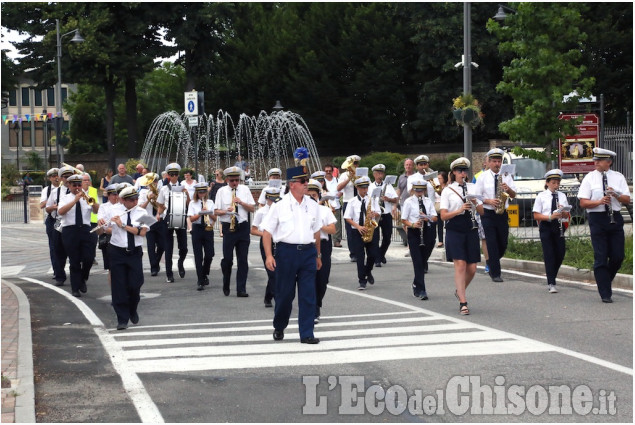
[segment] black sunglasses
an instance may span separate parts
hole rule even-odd
[[[302,184],[304,184],[308,182],[308,179],[304,177],[300,177],[302,178],[294,179],[295,182]]]
[[[468,168],[456,168],[455,170],[459,172],[468,172]]]
[[[168,175],[171,176],[177,176],[180,174],[177,172],[169,172]]]
[[[228,179],[229,182],[235,182],[239,181],[239,178],[236,178],[232,179]]]
[[[74,186],[80,186],[83,184],[80,182],[72,182],[71,185]]]

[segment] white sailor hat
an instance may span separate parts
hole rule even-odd
[[[280,199],[280,188],[274,187],[267,187],[264,189],[265,195],[265,199],[269,199],[274,201],[274,202]]]
[[[353,162],[357,162],[361,161],[361,157],[357,155],[351,155],[346,159],[349,159]]]
[[[125,188],[132,187],[131,183],[123,182],[117,184],[117,189],[116,189],[118,194],[120,194]]]
[[[502,158],[504,154],[504,152],[502,149],[498,148],[493,148],[487,152],[487,157],[490,158]]]
[[[181,166],[177,163],[171,163],[167,165],[165,170],[167,173],[174,172],[180,172],[181,170]]]
[[[558,179],[562,179],[563,175],[563,172],[559,169],[553,169],[549,171],[544,175],[544,177],[546,180],[555,178]]]
[[[414,161],[416,165],[417,164],[424,162],[428,162],[429,164],[429,157],[426,155],[420,155],[416,157]]]
[[[282,173],[281,169],[277,168],[273,168],[269,170],[267,174],[267,177],[271,177],[272,175],[276,175],[280,177],[281,177]]]
[[[370,184],[370,180],[368,176],[363,176],[355,180],[355,186],[358,187],[368,187]]]
[[[118,192],[118,185],[116,184],[109,184],[105,189],[108,194],[117,194]]]
[[[311,176],[311,178],[319,181],[320,180],[324,180],[325,178],[326,173],[323,171],[315,171]]]
[[[196,183],[194,186],[195,191],[200,192],[207,192],[208,188],[207,183],[203,182],[199,182],[201,183]]]
[[[122,190],[119,194],[120,198],[125,199],[137,199],[139,195],[137,191],[133,186],[129,186]]]
[[[413,180],[412,185],[412,189],[416,191],[422,191],[427,187],[427,183],[422,179],[418,178],[418,179]]]
[[[51,169],[47,171],[46,175],[47,177],[58,176],[59,170],[58,168],[51,168]]]
[[[594,156],[593,154],[593,160],[597,160],[612,159],[617,156],[615,152],[609,150],[596,147],[596,148],[593,149]]]
[[[385,166],[384,164],[378,164],[372,167],[372,169],[373,173],[375,171],[385,172],[386,167]]]
[[[452,162],[450,166],[451,170],[453,170],[457,168],[470,168],[471,163],[468,159],[464,157],[460,157]]]
[[[60,168],[59,167],[58,176],[61,177],[62,177],[67,174],[74,174],[74,169],[70,166],[64,166]]]
[[[242,170],[241,168],[236,166],[231,166],[233,167],[226,168],[223,173],[225,177],[236,176],[241,176],[242,172]]]
[[[77,174],[74,174],[67,178],[67,181],[69,184],[75,182],[79,182],[81,183],[83,181],[83,177],[82,176]]]
[[[320,182],[314,179],[309,179],[307,189],[310,190],[317,190],[319,193],[321,190],[321,186]]]

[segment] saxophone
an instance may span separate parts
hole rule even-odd
[[[497,180],[497,190],[495,196],[500,202],[498,206],[495,210],[495,214],[503,214],[505,211],[505,206],[507,201],[509,197],[509,194],[502,190],[502,175],[498,173]]]
[[[236,230],[237,216],[237,204],[235,203],[236,193],[236,189],[232,189],[232,201],[233,213],[230,219],[230,226],[229,228],[230,232],[235,232]]]
[[[205,214],[204,216],[203,214],[203,221],[205,225],[205,231],[212,231],[214,227],[214,223],[209,214]],[[202,202],[202,206],[205,206],[204,202],[203,204]]]
[[[153,194],[154,194],[154,199],[151,199],[150,202],[154,209],[158,211],[158,205],[156,200],[158,196],[157,180],[156,182],[156,180],[148,186],[149,191]]]
[[[365,219],[364,224],[364,228],[368,231],[362,235],[362,239],[364,243],[368,243],[372,241],[373,237],[374,231],[378,226],[378,224],[371,216],[372,198],[369,198],[369,202],[366,211]]]

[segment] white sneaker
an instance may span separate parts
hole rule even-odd
[[[555,285],[548,285],[549,294],[550,293],[558,293],[558,292]]]

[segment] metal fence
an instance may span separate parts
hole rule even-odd
[[[24,223],[25,211],[25,204],[23,194],[14,194],[11,200],[3,200],[0,205],[1,223]],[[27,218],[28,220],[28,213]]]
[[[602,147],[616,152],[617,156],[612,169],[623,174],[628,182],[632,185],[633,179],[633,136],[632,127],[622,126],[624,127],[606,127],[604,133],[604,142]]]

